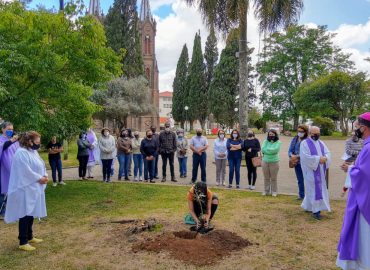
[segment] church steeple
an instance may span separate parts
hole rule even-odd
[[[149,3],[149,0],[142,0],[141,3],[140,15],[140,19],[141,21],[145,21],[146,19],[153,20]]]
[[[90,0],[90,2],[88,12],[89,15],[94,15],[98,17],[101,16],[102,12],[100,5],[100,1],[98,0]]]

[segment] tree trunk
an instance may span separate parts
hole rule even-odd
[[[189,120],[190,126],[190,130],[188,131],[192,131],[193,129],[193,121],[191,120]]]
[[[341,123],[342,136],[347,136],[348,134],[348,127],[347,122],[348,124],[348,120],[347,118],[343,116],[340,121]]]
[[[63,140],[63,147],[64,149],[63,154],[63,158],[64,160],[68,160],[69,156],[68,150],[69,148],[68,142],[67,140]]]
[[[293,130],[297,130],[298,129],[299,119],[299,114],[294,114],[293,119]]]
[[[239,124],[241,137],[244,139],[246,138],[248,127],[248,80],[249,74],[247,56],[248,58],[247,51],[247,12],[246,8],[243,8],[243,11],[240,11],[242,15],[240,19],[240,26],[239,49]]]

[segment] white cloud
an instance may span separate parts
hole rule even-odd
[[[338,29],[334,31],[337,34],[334,40],[340,47],[345,48],[350,48],[353,46],[363,45],[369,43],[370,39],[370,18],[369,21],[365,24],[352,25],[344,24],[340,25]]]

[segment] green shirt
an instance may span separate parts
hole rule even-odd
[[[262,150],[263,156],[262,160],[267,163],[277,162],[280,160],[279,155],[281,145],[281,141],[271,142],[267,140],[265,140],[262,145],[261,152]]]

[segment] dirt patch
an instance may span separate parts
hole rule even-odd
[[[240,250],[248,246],[252,245],[252,243],[246,239],[244,239],[232,232],[224,230],[215,230],[203,235],[194,232],[186,231],[170,232],[158,235],[153,239],[146,239],[132,247],[133,252],[138,252],[143,250],[151,252],[158,252],[165,251],[169,252],[172,257],[187,263],[199,266],[210,265],[214,264],[232,252]]]

